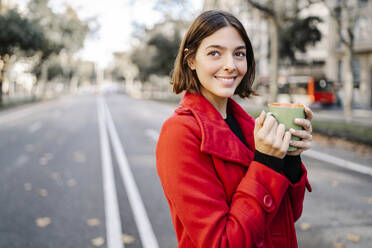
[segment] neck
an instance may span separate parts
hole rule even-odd
[[[220,97],[213,95],[209,94],[206,92],[202,90],[202,94],[216,109],[221,115],[223,119],[226,119],[227,115],[227,106],[228,98]]]

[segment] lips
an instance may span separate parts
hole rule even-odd
[[[236,78],[236,76],[216,76],[214,77],[225,84],[229,84],[227,85],[234,83],[234,82]]]

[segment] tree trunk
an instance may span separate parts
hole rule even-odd
[[[277,85],[278,74],[279,54],[279,28],[278,24],[274,18],[270,18],[269,20],[270,26],[269,25],[270,35],[270,69],[269,74],[270,72],[269,85],[269,102],[276,102],[277,100],[277,94],[278,90]]]
[[[346,60],[347,58],[346,69],[344,87],[344,116],[347,121],[351,121],[352,117],[352,112],[353,92],[354,77],[353,70],[353,60],[354,58],[353,53],[353,49],[348,44],[346,51]]]
[[[41,66],[41,71],[40,82],[39,87],[41,87],[41,95],[39,96],[37,96],[43,99],[44,99],[46,94],[47,88],[47,84],[46,86],[48,79],[48,65],[46,61],[44,61]]]
[[[2,63],[2,65],[0,71],[0,103],[4,102],[3,101],[3,83],[5,78],[5,74],[8,64],[9,59],[9,55],[8,54],[4,54],[6,55],[0,56],[0,60]]]

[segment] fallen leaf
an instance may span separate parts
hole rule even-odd
[[[31,191],[32,189],[32,185],[30,183],[26,183],[25,182],[24,187],[26,191]]]
[[[43,157],[48,160],[52,160],[54,156],[52,153],[45,153]]]
[[[86,157],[84,153],[77,151],[79,152],[74,152],[74,161],[78,163],[85,163],[86,161]]]
[[[34,151],[34,146],[32,144],[28,144],[27,146],[26,144],[26,150],[27,152],[31,152]]]
[[[53,159],[53,157],[54,157],[52,153],[46,153],[40,158],[39,163],[42,165],[47,165],[49,161]]]
[[[53,172],[51,175],[52,179],[56,180],[57,181],[61,180],[61,178],[60,173],[56,172]]]
[[[337,187],[339,185],[339,181],[335,180],[333,180],[332,183],[332,187]]]
[[[360,241],[360,236],[355,234],[347,234],[346,237],[349,241],[356,243],[359,243]]]
[[[345,246],[343,244],[339,243],[334,243],[333,246],[333,248],[345,248]]]
[[[40,196],[45,197],[48,195],[48,191],[45,189],[39,189],[39,192],[38,192]]]
[[[88,219],[87,222],[88,226],[99,226],[100,224],[100,220],[96,218],[90,218],[92,219]]]
[[[36,225],[41,228],[43,228],[49,225],[50,223],[51,225],[51,219],[48,217],[41,217],[43,218],[39,218],[35,220]]]
[[[104,243],[104,238],[102,237],[98,237],[96,238],[91,240],[92,245],[97,246],[95,247],[99,247],[103,245]]]
[[[68,180],[67,184],[69,187],[73,187],[76,186],[76,181],[74,179],[69,179],[71,180]]]
[[[307,230],[311,229],[311,224],[306,222],[304,222],[300,224],[300,229],[303,231],[309,231]]]
[[[134,236],[127,234],[123,233],[125,234],[122,234],[122,240],[124,244],[128,245],[133,244],[136,240]]]
[[[46,158],[42,157],[39,159],[39,164],[42,165],[47,165],[48,164],[48,160]]]

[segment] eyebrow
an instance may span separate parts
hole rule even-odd
[[[224,50],[227,48],[219,45],[211,45],[207,47],[206,48],[206,49],[213,48],[215,48]],[[234,49],[235,50],[246,49],[246,46],[239,46]]]

